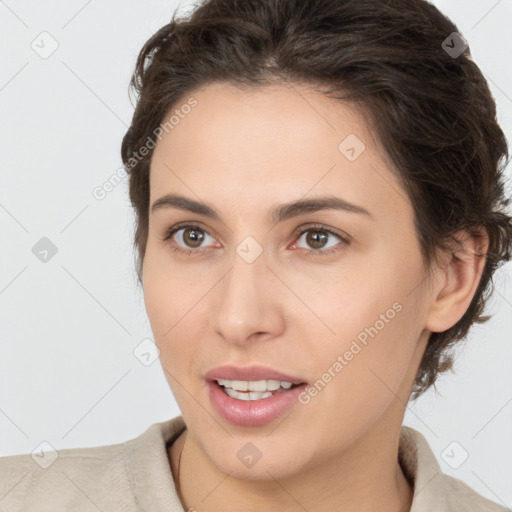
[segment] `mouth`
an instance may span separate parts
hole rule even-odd
[[[303,378],[287,374],[273,368],[256,365],[246,367],[226,365],[209,370],[204,376],[205,379],[222,390],[224,394],[237,400],[252,401],[264,399],[283,393],[291,391],[297,387],[304,385],[306,382]]]
[[[222,378],[213,381],[225,394],[234,399],[245,401],[252,401],[266,399],[272,396],[292,390],[306,383],[294,383],[287,381],[274,380],[274,379],[252,381],[220,379]]]
[[[219,416],[233,424],[248,427],[257,427],[271,422],[283,416],[299,404],[299,397],[308,385],[303,377],[293,376],[276,369],[259,365],[243,366],[224,365],[210,370],[203,376],[207,383],[209,400],[212,407]]]
[[[307,386],[306,382],[293,382],[285,380],[270,379],[250,380],[234,380],[218,377],[207,380],[209,400],[212,407],[220,417],[235,425],[247,427],[258,427],[272,422],[285,415],[299,404],[299,396],[303,393]]]

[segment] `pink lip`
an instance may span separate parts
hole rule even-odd
[[[263,425],[272,421],[283,415],[293,407],[298,401],[299,396],[307,386],[305,379],[287,374],[271,368],[256,365],[245,367],[231,366],[227,365],[212,369],[203,376],[207,382],[210,402],[213,407],[222,418],[236,425],[253,427]],[[271,380],[286,381],[299,386],[276,394],[267,398],[257,400],[245,401],[232,398],[225,393],[220,385],[215,381],[219,379],[255,381],[260,380]]]
[[[253,427],[260,426],[270,422],[282,416],[299,402],[299,395],[306,389],[307,383],[260,400],[245,401],[232,398],[225,393],[222,388],[217,382],[211,380],[207,382],[210,402],[219,415],[224,419],[233,424],[242,426]]]
[[[246,367],[239,367],[226,365],[215,368],[209,371],[205,374],[204,378],[211,381],[220,379],[235,380],[245,380],[249,381],[264,380],[274,380],[291,382],[293,384],[301,384],[306,382],[304,378],[289,375],[273,369],[271,368],[255,365]]]

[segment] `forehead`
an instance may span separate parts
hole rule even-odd
[[[175,192],[210,198],[228,206],[233,201],[256,207],[263,203],[277,203],[295,200],[305,195],[340,192],[344,199],[362,204],[382,203],[381,207],[391,204],[395,206],[393,213],[402,215],[405,204],[399,212],[399,201],[407,203],[406,195],[392,171],[392,167],[365,119],[355,106],[328,98],[305,85],[276,85],[247,89],[243,89],[223,83],[213,83],[183,96],[166,115],[164,121],[192,97],[197,102],[158,142],[152,157],[150,187],[152,201],[161,194]]]
[[[186,115],[172,116],[178,122],[163,136],[182,148],[184,143],[201,144],[202,149],[209,152],[225,153],[227,147],[236,147],[239,153],[254,153],[260,149],[262,153],[271,156],[295,143],[295,153],[300,152],[300,143],[306,143],[308,147],[317,147],[320,141],[338,152],[339,138],[352,133],[367,144],[375,146],[374,136],[356,105],[329,98],[306,85],[292,84],[256,86],[242,88],[222,82],[215,82],[182,96],[164,117],[165,120],[181,109],[193,97],[197,103]]]

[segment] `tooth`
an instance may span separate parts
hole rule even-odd
[[[249,381],[248,385],[248,389],[251,391],[264,392],[267,388],[267,381],[265,380],[259,380],[257,381]]]
[[[225,391],[230,397],[235,398],[241,400],[250,400],[249,393],[240,393],[230,388],[225,388]]]
[[[279,390],[281,387],[286,390],[292,388],[292,382],[280,381],[272,379],[253,381],[234,380],[224,379],[217,379],[218,384],[226,388],[231,388],[237,391],[262,392]]]
[[[248,383],[249,382],[245,381],[233,380],[235,381],[231,381],[231,387],[236,390],[241,391],[247,391],[248,389]]]
[[[271,392],[254,392],[252,391],[249,393],[251,401],[252,400],[257,400],[265,398],[268,398],[269,396],[273,396]]]
[[[233,398],[246,401],[253,400],[258,400],[270,397],[273,394],[270,392],[248,392],[250,393],[239,392],[233,389],[229,388],[224,388],[227,395]]]
[[[280,385],[280,381],[276,380],[267,380],[267,385],[266,389],[270,391],[276,390],[279,389]]]

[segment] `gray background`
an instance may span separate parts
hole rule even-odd
[[[0,456],[30,452],[44,440],[56,449],[117,443],[139,435],[151,424],[180,414],[158,360],[146,367],[133,353],[144,339],[153,340],[141,293],[136,284],[132,249],[133,219],[125,178],[100,201],[92,193],[120,169],[120,142],[134,111],[126,89],[139,49],[152,33],[168,22],[177,2],[24,1],[0,1],[0,19],[3,43],[0,47],[0,150],[0,220],[2,236],[0,272]],[[423,432],[436,455],[443,471],[463,480],[483,495],[512,508],[512,420],[511,267],[508,263],[496,275],[496,293],[487,310],[495,316],[487,324],[473,327],[469,342],[459,348],[455,374],[444,375],[437,384],[438,393],[430,392],[408,408],[404,423]],[[468,41],[474,58],[487,77],[498,106],[498,118],[510,141],[512,133],[511,0],[439,0],[432,2],[451,18]],[[57,253],[44,264],[31,250],[45,236],[57,247]],[[45,59],[36,52],[49,51],[54,43],[59,47]],[[191,3],[181,2],[181,12],[189,11]]]

